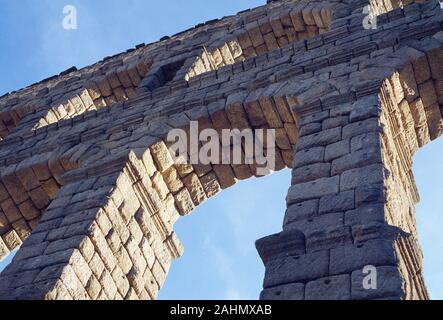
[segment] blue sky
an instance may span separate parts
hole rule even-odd
[[[141,0],[114,1],[110,0],[78,1],[70,0],[0,0],[0,71],[0,94],[23,87],[58,73],[72,66],[82,67],[93,63],[102,58],[125,50],[139,43],[157,41],[161,36],[173,34],[201,22],[226,15],[234,14],[238,11],[263,4],[265,0],[186,0],[149,1]],[[290,183],[290,171],[286,170],[268,177],[244,181],[202,205],[188,217],[180,220],[175,228],[185,247],[185,255],[174,263],[165,286],[160,294],[160,299],[256,299],[261,289],[264,269],[254,247],[254,241],[260,237],[280,231],[285,207],[284,199]],[[442,240],[440,236],[443,220],[441,199],[443,175],[443,138],[421,150],[415,159],[414,171],[423,202],[418,207],[418,226],[425,255],[426,279],[433,298],[443,298],[443,271]],[[78,13],[78,30],[67,31],[62,28],[63,7],[69,4],[76,6]],[[0,262],[0,269],[9,261]]]

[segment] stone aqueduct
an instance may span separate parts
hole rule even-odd
[[[293,179],[287,197],[287,209],[282,232],[257,241],[256,246],[267,270],[261,299],[429,299],[422,275],[422,257],[415,226],[415,205],[419,200],[411,169],[414,152],[443,133],[443,14],[438,1],[359,0],[291,1],[269,1],[266,5],[204,24],[149,45],[144,44],[80,70],[72,69],[39,83],[0,98],[0,258],[21,246],[12,263],[0,274],[0,297],[6,299],[155,299],[164,282],[172,261],[183,253],[183,249],[173,229],[174,223],[208,198],[244,179],[254,176],[254,165],[193,165],[172,162],[165,137],[172,128],[186,128],[191,120],[198,121],[201,128],[275,129],[276,146],[276,170],[292,167]],[[363,267],[374,265],[379,273],[377,290],[366,290],[362,287]],[[377,17],[377,28],[365,29],[363,8],[369,5]]]

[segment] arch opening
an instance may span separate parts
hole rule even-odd
[[[19,248],[15,248],[15,249],[7,254],[1,261],[0,259],[0,273],[7,267],[10,265],[13,259]]]
[[[418,151],[427,146],[430,142],[438,139],[443,134],[442,103],[442,94],[441,81],[443,75],[438,67],[442,51],[440,45],[431,40],[422,42],[423,47],[427,49],[425,53],[417,50],[413,58],[390,77],[384,81],[379,94],[380,104],[382,108],[380,120],[383,125],[381,146],[383,162],[387,170],[385,180],[385,199],[386,221],[391,225],[399,228],[407,234],[407,238],[398,248],[402,261],[400,268],[405,281],[406,299],[430,299],[423,275],[423,254],[418,235],[416,216],[416,206],[420,201],[419,193],[413,171],[413,160]]]
[[[443,247],[443,242],[439,240],[443,223],[443,219],[441,205],[441,196],[443,193],[443,186],[440,182],[443,177],[443,165],[441,161],[435,161],[443,156],[443,139],[439,139],[421,149],[414,157],[414,163],[413,170],[416,182],[420,195],[420,202],[416,205],[417,216],[417,228],[424,257],[423,266],[425,282],[429,291],[431,299],[439,300],[443,298],[443,291],[440,285],[443,280],[443,274],[440,269],[443,265],[443,259],[441,255]]]
[[[255,248],[254,243],[257,239],[280,230],[285,210],[285,203],[284,198],[291,179],[290,171],[285,169],[265,177],[248,179],[222,191],[220,194],[197,207],[189,216],[181,219],[176,223],[174,228],[185,248],[183,256],[173,263],[164,286],[159,292],[159,299],[225,299],[240,300],[245,299],[256,300],[260,295],[264,273],[264,266]]]

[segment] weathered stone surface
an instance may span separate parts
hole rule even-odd
[[[168,149],[164,143],[161,142],[151,146],[151,153],[154,159],[157,166],[161,172],[163,172],[173,165],[173,161]]]
[[[190,194],[188,190],[189,189],[184,188],[179,192],[175,195],[176,203],[177,203],[180,214],[184,216],[188,214],[194,209],[194,205]]]
[[[271,300],[304,300],[304,289],[305,285],[300,283],[294,283],[292,284],[284,285],[271,288],[263,290],[260,296],[260,300],[270,301]]]
[[[331,174],[334,175],[340,174],[349,169],[361,167],[382,162],[381,153],[378,149],[366,147],[365,149],[350,153],[333,161],[331,169]]]
[[[307,234],[320,230],[331,227],[339,227],[344,225],[344,212],[339,212],[337,213],[332,213],[319,215],[299,220],[294,223],[288,225],[283,228],[288,229],[296,229],[301,231],[305,234]]]
[[[300,128],[300,134],[299,132],[300,137],[301,137],[313,134],[321,131],[322,130],[322,126],[321,123],[310,123],[305,125]]]
[[[294,168],[298,168],[307,165],[319,162],[322,162],[324,159],[325,148],[323,147],[314,147],[316,148],[302,150],[304,151],[297,152],[294,161],[295,165]]]
[[[385,193],[384,186],[381,184],[375,184],[373,185],[368,185],[359,187],[355,189],[355,204],[358,208],[359,207],[365,204],[371,203],[375,203],[379,202],[382,203],[385,199]]]
[[[306,286],[306,300],[348,300],[351,298],[350,285],[350,275],[341,275],[325,278],[319,279],[315,281],[308,282]]]
[[[385,214],[384,205],[380,203],[374,203],[376,204],[371,203],[363,206],[361,206],[354,210],[347,211],[345,214],[345,219],[346,223],[351,225],[356,224],[367,223],[371,223],[375,221],[384,222]]]
[[[256,247],[265,265],[270,260],[290,255],[293,256],[303,254],[305,253],[305,236],[300,232],[296,230],[288,230],[275,235],[270,236],[260,239],[256,241]]]
[[[349,170],[342,173],[340,179],[340,191],[350,190],[356,187],[366,185],[382,182],[384,175],[384,167],[380,164],[374,164],[362,168],[354,169]]]
[[[220,185],[222,189],[225,189],[234,185],[237,181],[231,167],[227,165],[215,165],[213,168],[216,175],[217,175]]]
[[[172,193],[176,193],[182,189],[184,185],[177,171],[174,166],[171,166],[170,168],[166,170],[163,174],[163,178],[168,188]]]
[[[320,199],[319,208],[319,213],[322,214],[326,213],[335,212],[345,211],[353,209],[355,205],[354,196],[354,191],[353,190],[331,195],[325,196]]]
[[[376,118],[370,118],[365,120],[349,124],[343,128],[343,139],[351,138],[365,133],[372,132],[376,132],[380,130],[380,124],[378,119]]]
[[[347,139],[346,140],[342,140],[332,144],[326,146],[325,153],[325,161],[329,162],[330,161],[345,155],[350,152],[350,141],[351,140]]]
[[[288,205],[306,200],[320,197],[331,194],[337,193],[339,190],[339,178],[337,175],[336,177],[326,178],[319,179],[314,181],[300,184],[297,184],[290,189],[286,200],[287,200]]]
[[[189,192],[190,195],[195,206],[197,206],[202,203],[206,199],[206,195],[204,190],[197,175],[196,174],[192,174],[183,179],[184,183]]]
[[[328,272],[328,264],[329,256],[328,251],[320,251],[318,252],[312,253],[299,256],[276,259],[270,261],[266,266],[266,270],[264,286],[266,288],[288,283],[305,281],[320,278],[326,276]]]
[[[201,178],[200,180],[207,197],[209,198],[214,196],[221,191],[221,187],[218,180],[216,174],[213,172],[211,172]]]
[[[330,267],[330,274],[339,274],[348,273],[368,265],[383,266],[396,265],[397,261],[397,258],[393,249],[394,243],[390,240],[372,240],[363,244],[353,245],[349,245],[335,248],[331,250]],[[345,257],[350,257],[351,255],[354,259],[348,259]]]
[[[386,266],[380,266],[375,268],[376,273],[375,275],[376,283],[369,283],[376,287],[367,289],[368,284],[365,280],[365,277],[368,277],[369,272],[365,270],[365,274],[363,269],[354,271],[352,274],[351,285],[351,291],[352,299],[357,300],[361,300],[376,299],[386,297],[402,297],[404,293],[404,282],[400,276],[399,271],[396,267]]]
[[[340,126],[339,128],[335,128],[326,130],[306,136],[301,137],[298,142],[297,147],[298,150],[302,150],[308,148],[320,146],[325,146],[341,140],[341,132],[342,130]]]
[[[319,203],[318,199],[302,202],[289,206],[286,212],[284,224],[285,226],[299,220],[311,218],[317,215],[318,211]]]
[[[308,165],[300,168],[294,169],[292,175],[292,183],[304,183],[310,181],[317,180],[317,179],[330,177],[331,169],[331,163],[316,163],[314,164]]]
[[[350,114],[350,121],[352,122],[356,122],[364,120],[372,117],[376,117],[380,114],[380,109],[378,105],[378,102],[376,98],[372,96],[370,96],[365,98],[361,99],[354,103],[352,112]]]

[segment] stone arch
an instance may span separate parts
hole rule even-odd
[[[222,39],[218,39],[204,47],[201,55],[197,57],[185,76],[187,81],[198,75],[224,67],[286,46],[292,43],[312,38],[327,31],[329,28],[337,5],[331,3],[313,2],[305,2],[303,1],[296,4],[280,4],[275,8],[270,9],[265,16],[261,16],[249,21],[245,21],[243,26],[236,28]]]
[[[186,125],[191,121],[197,121],[202,129],[211,127],[217,130],[232,128],[247,129],[268,128],[276,130],[276,171],[292,165],[292,144],[296,141],[297,120],[292,111],[293,98],[279,95],[282,85],[250,93],[240,92],[206,106],[191,107],[178,118],[174,116],[150,120],[147,128],[142,127],[132,133],[135,142],[125,141],[121,149],[110,143],[111,137],[94,144],[86,143],[66,147],[64,152],[55,157],[51,153],[46,160],[38,156],[40,166],[49,163],[49,168],[57,171],[58,190],[54,194],[55,198],[42,209],[45,213],[35,226],[31,235],[27,237],[11,264],[5,270],[0,278],[1,288],[5,298],[87,299],[107,298],[154,299],[163,283],[172,261],[182,254],[182,248],[173,230],[173,224],[179,217],[187,214],[204,200],[233,185],[239,179],[246,179],[254,175],[250,165],[191,165],[173,163],[164,134],[174,126]],[[33,157],[22,166],[32,171]],[[34,177],[28,177],[28,181],[35,181]],[[18,270],[25,265],[26,271]]]
[[[119,66],[113,66],[90,75],[84,79],[74,79],[73,83],[69,85],[71,89],[62,94],[57,91],[67,83],[62,81],[58,83],[49,85],[36,94],[27,103],[13,104],[3,108],[0,117],[2,121],[0,125],[0,131],[5,132],[1,135],[4,140],[7,136],[14,138],[29,135],[34,131],[47,126],[63,122],[92,111],[96,111],[116,103],[127,101],[136,96],[136,92],[142,80],[148,72],[153,62],[142,59],[135,59],[135,61]]]
[[[97,152],[90,144],[70,146],[65,145],[56,151],[38,153],[15,164],[11,164],[2,170],[0,182],[1,194],[0,214],[1,230],[0,235],[3,239],[0,259],[4,258],[6,254],[16,249],[24,242],[39,225],[43,214],[50,210],[52,206],[57,206],[60,190],[70,184],[76,178],[75,174],[76,170],[82,167],[82,158]]]
[[[392,297],[398,299],[429,299],[423,278],[421,264],[422,257],[415,229],[415,204],[418,200],[411,169],[412,155],[420,146],[441,135],[442,116],[439,106],[441,70],[438,66],[442,63],[442,45],[438,34],[431,38],[413,42],[381,60],[364,65],[350,79],[351,83],[364,83],[364,91],[360,91],[359,86],[349,87],[355,94],[350,103],[340,104],[322,104],[328,108],[300,117],[300,136],[295,152],[294,173],[301,167],[305,170],[310,167],[316,170],[304,180],[296,181],[301,177],[297,174],[287,197],[288,208],[282,233],[259,240],[256,245],[267,269],[262,299],[368,299]],[[390,280],[372,292],[362,289],[363,268],[369,264],[376,266],[379,271],[378,277]],[[315,264],[318,268],[314,271],[308,267]],[[299,105],[297,109],[303,110],[305,106]],[[348,257],[359,256],[355,260]]]
[[[153,62],[153,53],[144,51],[145,44],[142,44],[128,51],[124,58],[121,54],[111,57],[107,57],[93,66],[86,67],[79,70],[75,67],[70,68],[56,75],[34,84],[18,92],[10,92],[1,97],[0,114],[0,141],[7,138],[14,139],[32,136],[34,131],[44,127],[56,124],[65,124],[75,117],[84,115],[90,111],[96,111],[119,102],[123,102],[133,98],[137,95],[137,90],[142,80],[148,72]]]
[[[422,43],[425,53],[418,51],[412,51],[413,57],[412,61],[383,83],[380,95],[380,100],[386,111],[381,118],[385,129],[382,146],[385,151],[383,157],[390,174],[386,182],[388,223],[399,227],[412,235],[410,244],[413,248],[415,255],[410,257],[410,261],[402,271],[405,276],[407,283],[408,298],[413,299],[427,297],[427,292],[420,292],[421,288],[426,288],[423,277],[422,270],[423,258],[416,229],[415,208],[420,199],[416,186],[412,170],[413,156],[423,146],[438,138],[443,134],[442,92],[441,83],[443,76],[440,65],[443,61],[443,49],[440,44],[431,40]]]

